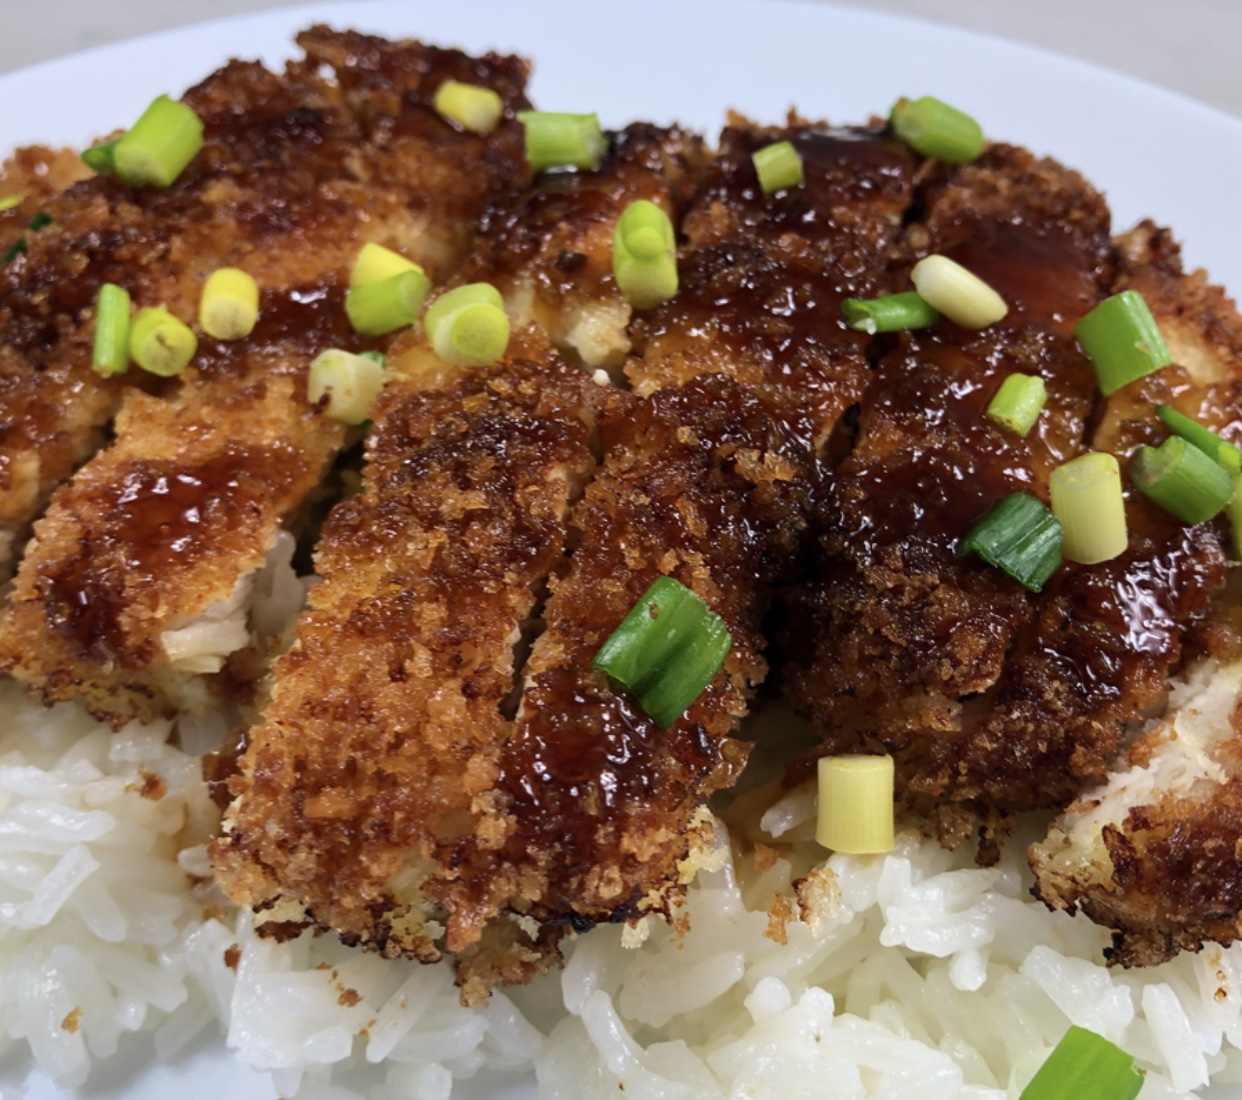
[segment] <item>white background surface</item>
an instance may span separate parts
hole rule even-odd
[[[852,6],[905,14],[988,32],[1079,57],[1201,99],[1242,116],[1242,3],[1237,0],[870,0]],[[286,6],[293,0],[37,0],[0,0],[0,73],[88,47],[204,20]],[[411,10],[431,4],[431,0],[410,0]],[[824,50],[825,66],[832,66],[832,47]],[[611,12],[624,11],[624,2],[605,6]],[[600,48],[598,41],[583,41],[587,51]],[[582,0],[583,11],[598,0]],[[883,64],[883,51],[877,50],[877,64]],[[436,4],[452,4],[454,0],[435,0]]]

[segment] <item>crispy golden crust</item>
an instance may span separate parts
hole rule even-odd
[[[219,881],[234,899],[280,919],[310,919],[384,952],[428,958],[438,955],[437,933],[425,928],[420,865],[456,836],[473,828],[472,800],[493,785],[508,724],[501,707],[514,690],[515,644],[550,571],[562,557],[569,502],[594,463],[589,452],[590,402],[598,388],[578,369],[541,354],[538,362],[519,357],[488,371],[473,371],[438,392],[396,381],[382,397],[369,443],[364,492],[335,508],[317,550],[316,565],[325,582],[312,589],[310,610],[298,625],[293,648],[276,666],[271,705],[252,735],[215,859]]]
[[[82,186],[80,200],[63,230],[69,239],[44,242],[55,293],[62,293],[64,247],[96,248],[96,273],[129,287],[138,305],[160,302],[187,320],[195,316],[202,278],[216,266],[237,265],[252,273],[263,289],[260,325],[235,345],[205,339],[193,365],[161,401],[133,393],[116,422],[117,441],[57,494],[22,565],[14,601],[0,625],[0,663],[51,701],[81,695],[95,713],[119,723],[135,716],[149,718],[186,704],[203,662],[177,662],[164,639],[229,600],[242,600],[240,640],[245,638],[243,582],[258,567],[281,525],[293,524],[343,438],[343,428],[307,403],[304,376],[312,358],[327,347],[362,348],[344,316],[343,289],[361,241],[372,239],[400,249],[442,279],[460,259],[489,200],[524,177],[517,126],[510,118],[488,138],[458,132],[427,106],[436,86],[452,76],[490,82],[502,95],[510,115],[523,104],[524,64],[511,58],[476,59],[411,43],[392,43],[316,28],[301,37],[308,56],[282,76],[236,61],[188,93],[187,100],[205,122],[206,144],[182,178],[168,191],[137,190],[103,179]],[[89,338],[89,308],[71,339]],[[338,84],[319,74],[321,64],[337,65]]]

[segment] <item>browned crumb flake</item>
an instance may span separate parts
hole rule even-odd
[[[817,937],[841,909],[841,890],[839,881],[834,871],[826,865],[811,870],[804,878],[795,881],[794,886],[797,899],[800,919]]]
[[[798,912],[792,900],[781,892],[776,892],[772,904],[768,910],[768,924],[764,933],[765,937],[783,946],[788,944],[787,924],[798,919]]]
[[[770,869],[782,855],[778,849],[757,841],[753,845],[753,857],[756,871],[762,873]]]
[[[139,771],[142,781],[136,788],[141,797],[154,801],[159,801],[164,797],[168,789],[165,780],[160,776],[140,766]]]
[[[71,1033],[77,1033],[79,1029],[83,1010],[79,1007],[74,1007],[64,1018],[61,1023],[61,1028],[65,1031]]]

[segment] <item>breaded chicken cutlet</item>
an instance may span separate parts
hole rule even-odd
[[[281,74],[236,61],[188,92],[185,101],[205,124],[205,146],[170,189],[133,188],[103,177],[85,181],[48,206],[54,220],[7,275],[14,281],[0,308],[17,309],[49,281],[60,292],[66,256],[89,257],[74,279],[75,310],[60,317],[63,336],[48,354],[71,366],[66,383],[98,394],[98,426],[129,379],[104,382],[89,369],[93,292],[104,279],[126,286],[139,306],[163,304],[186,320],[195,317],[204,277],[219,266],[243,267],[261,286],[260,323],[246,339],[230,343],[205,338],[189,369],[155,398],[135,389],[126,396],[114,426],[115,440],[56,493],[24,557],[11,603],[0,621],[0,664],[49,701],[75,697],[116,725],[202,703],[208,677],[234,662],[212,685],[225,692],[253,677],[238,655],[253,642],[246,618],[249,587],[284,526],[296,529],[346,431],[306,398],[306,368],[322,350],[384,346],[355,335],[342,308],[349,271],[364,241],[378,241],[421,263],[433,280],[445,281],[468,247],[488,201],[527,175],[514,111],[524,105],[525,64],[513,58],[484,57],[314,28],[298,38],[306,56]],[[435,90],[445,80],[469,78],[499,92],[509,117],[486,138],[453,127],[430,107]],[[59,369],[37,373],[26,363],[27,390],[38,399],[74,404],[58,387]]]
[[[965,530],[1003,497],[1020,490],[1045,499],[1051,469],[1089,449],[1117,452],[1124,460],[1140,441],[1121,447],[1114,436],[1139,392],[1151,436],[1163,436],[1143,381],[1101,400],[1090,364],[1074,342],[1073,328],[1117,283],[1106,206],[1078,175],[1012,147],[993,146],[976,162],[926,186],[923,217],[910,228],[911,260],[935,251],[956,259],[995,288],[1011,307],[1005,319],[974,334],[947,323],[902,337],[882,358],[859,412],[859,435],[853,450],[825,482],[819,505],[821,575],[795,599],[790,638],[814,638],[814,658],[792,661],[787,682],[794,702],[810,714],[829,751],[890,751],[896,758],[901,798],[930,818],[942,839],[953,844],[978,829],[985,859],[994,858],[1016,812],[1064,806],[1087,782],[1103,777],[1129,723],[1160,704],[1181,656],[1181,633],[1202,619],[1208,598],[1225,580],[1219,532],[1209,525],[1186,527],[1134,492],[1128,504],[1130,548],[1114,561],[1086,567],[1065,562],[1041,593],[1032,593],[976,558],[960,558],[955,549]],[[1045,380],[1048,407],[1029,437],[1017,437],[983,415],[1002,379],[1016,370]]]
[[[912,182],[913,158],[879,132],[836,132],[799,124],[774,132],[739,125],[727,133],[723,155],[706,170],[684,216],[686,294],[655,314],[642,357],[626,361],[631,378],[644,373],[641,395],[597,387],[601,463],[563,533],[573,553],[543,562],[543,577],[517,577],[526,603],[511,610],[501,654],[511,664],[514,636],[544,577],[551,590],[521,682],[515,716],[502,723],[493,692],[484,711],[491,726],[468,720],[453,754],[436,751],[467,794],[402,817],[402,832],[368,858],[370,804],[345,803],[328,831],[298,819],[266,789],[265,778],[301,749],[300,727],[316,728],[316,706],[283,684],[302,672],[310,635],[276,666],[274,709],[253,736],[216,858],[226,889],[269,910],[274,923],[311,918],[384,949],[423,957],[439,949],[433,929],[444,928],[443,947],[461,956],[464,996],[476,1000],[492,985],[546,963],[563,929],[669,911],[689,877],[684,863],[704,841],[701,813],[707,796],[736,780],[746,748],[732,737],[765,670],[762,622],[776,582],[793,574],[805,540],[803,492],[821,444],[862,385],[862,339],[840,328],[835,310],[789,320],[781,290],[792,286],[801,308],[884,286],[887,259]],[[537,189],[491,220],[499,239],[483,243],[469,273],[489,276],[512,297],[514,253],[533,259],[516,294],[549,338],[567,344],[568,318],[609,316],[618,297],[608,278],[612,223],[632,197],[651,197],[678,215],[685,177],[702,155],[696,142],[645,128],[617,135],[599,172]],[[674,575],[724,617],[734,640],[725,668],[683,717],[664,732],[589,666],[592,655],[655,577]],[[783,137],[802,145],[815,172],[815,185],[774,205],[763,201],[748,154],[762,143]],[[445,711],[410,719],[422,745],[441,743],[464,689],[424,666],[382,692],[400,697],[446,696]],[[338,832],[354,821],[359,885],[333,900]],[[702,329],[707,300],[731,278],[738,297],[727,332]],[[770,352],[796,334],[814,334],[793,383]],[[339,734],[385,775],[413,748],[377,758],[347,725]],[[414,347],[400,365],[419,386],[442,384]],[[409,565],[403,584],[425,584],[420,573],[444,568],[442,551]],[[315,604],[351,587],[353,571],[338,579],[331,573]],[[496,652],[466,628],[455,643],[478,655]],[[564,293],[565,251],[585,278]],[[742,264],[761,261],[765,279],[748,279]],[[371,458],[390,443],[380,420]],[[335,678],[326,649],[314,675]],[[338,784],[347,792],[358,786],[338,765]],[[331,529],[319,553],[331,555]]]
[[[571,347],[574,328],[612,333],[602,344],[615,359],[629,309],[610,280],[613,225],[629,196],[643,196],[676,213],[689,172],[703,155],[699,138],[645,126],[613,137],[599,170],[503,194],[483,219],[474,254],[459,273],[459,281],[489,281],[504,294],[516,316],[530,321],[480,390],[479,375],[440,363],[417,330],[398,339],[389,358],[393,376],[370,433],[362,496],[335,510],[315,554],[323,578],[288,656],[274,667],[273,699],[242,760],[224,837],[215,850],[218,877],[232,896],[262,911],[268,924],[313,921],[393,954],[439,957],[447,914],[434,901],[432,876],[454,877],[445,847],[475,831],[476,803],[495,782],[498,754],[511,733],[523,640],[550,578],[565,560],[568,512],[596,463],[590,447],[598,404],[611,396],[584,367],[564,363],[552,341]],[[332,638],[339,631],[368,637],[385,655],[364,678],[339,662]],[[366,824],[384,810],[378,792],[415,774],[422,796],[383,830]],[[303,756],[307,743],[333,746],[297,789],[267,780]],[[448,939],[455,950],[479,939],[486,918],[458,913]],[[405,707],[393,735],[379,742],[357,715],[379,707],[387,717]],[[529,973],[560,933],[550,927],[545,937],[505,963]],[[324,714],[305,690],[313,682],[352,702]],[[302,806],[329,785],[340,809],[322,819]],[[372,532],[371,565],[361,567],[357,532]],[[414,462],[427,489],[412,499],[406,469]],[[402,530],[384,517],[399,513],[417,534],[388,545]],[[581,279],[573,288],[563,286],[567,254]],[[438,500],[449,487],[456,501],[444,514]],[[351,867],[349,888],[339,889],[342,864]]]

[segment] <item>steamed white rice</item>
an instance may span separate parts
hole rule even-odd
[[[1016,1096],[1070,1023],[1096,1030],[1133,1053],[1148,1072],[1142,1100],[1188,1097],[1212,1082],[1242,1082],[1242,948],[1210,948],[1152,970],[1127,972],[1099,966],[1106,934],[1084,919],[1051,913],[1029,897],[1020,837],[997,868],[983,870],[906,830],[886,857],[829,857],[811,841],[813,797],[803,789],[776,799],[751,793],[733,810],[735,835],[767,840],[767,849],[731,841],[722,822],[716,859],[690,892],[686,937],[655,921],[640,929],[600,928],[570,944],[565,970],[471,1010],[460,1007],[449,967],[388,962],[309,934],[284,946],[261,940],[211,887],[205,847],[217,820],[193,756],[170,743],[171,724],[131,725],[116,736],[70,704],[44,710],[4,683],[0,694],[0,940],[0,1090],[22,1079],[31,1062],[62,1087],[77,1089],[141,1032],[153,1032],[157,1056],[175,1060],[206,1037],[271,1079],[277,1095],[304,1100],[443,1100],[481,1071],[510,1078],[534,1071],[541,1100],[735,1100],[877,1097],[886,1100],[996,1100]],[[224,732],[218,717],[181,729],[182,744],[199,752]],[[793,881],[810,875],[798,896]]]

